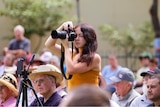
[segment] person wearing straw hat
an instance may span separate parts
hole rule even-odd
[[[18,95],[17,84],[17,80],[13,74],[9,73],[4,73],[0,78],[0,107],[13,107],[17,104],[16,103],[17,98],[16,98]]]
[[[50,64],[45,64],[47,65],[42,65],[38,66],[36,70],[33,70],[31,74],[30,73],[29,77],[32,81],[34,86],[36,89],[36,91],[42,95],[42,97],[39,97],[40,101],[42,102],[43,106],[58,106],[62,98],[61,97],[58,93],[57,91],[56,93],[56,88],[57,84],[61,84],[59,83],[63,80],[63,76],[61,74],[60,70],[56,67],[55,66]],[[39,104],[36,98],[30,105],[30,107],[34,106],[38,106]]]

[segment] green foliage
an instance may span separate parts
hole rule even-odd
[[[112,26],[107,24],[100,26],[100,30],[102,33],[104,41],[105,40],[106,40],[114,46],[114,47],[125,50],[125,55],[130,56],[139,53],[143,52],[145,50],[149,50],[152,46],[153,45],[154,33],[152,28],[152,24],[150,22],[146,22],[141,25],[137,27],[132,26],[134,25],[130,25],[125,29],[120,29],[120,30]]]
[[[40,36],[44,36],[45,32],[47,31],[51,31],[51,30],[56,28],[63,21],[65,17],[68,13],[70,8],[72,7],[71,0],[2,0],[5,6],[5,8],[0,10],[1,15],[8,17],[14,20],[15,21],[15,25],[18,24],[20,24],[24,26],[26,31],[25,36],[29,37],[28,38],[34,33],[34,34],[38,34]]]
[[[125,57],[124,62],[125,60],[125,66],[126,66],[132,69],[138,69],[136,68],[135,67],[136,63],[136,59],[130,59],[128,58],[138,57],[142,52],[147,51],[149,52],[150,50],[153,46],[154,36],[154,32],[152,27],[152,23],[147,21],[142,24],[136,27],[132,25],[128,25],[128,27],[124,29],[118,29],[108,24],[107,24],[100,26],[100,30],[103,36],[102,36],[104,41],[105,40],[109,42],[114,48],[115,49],[120,49],[116,52],[118,52],[122,51],[122,55],[123,53]]]

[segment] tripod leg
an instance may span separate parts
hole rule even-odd
[[[41,101],[39,99],[37,95],[35,90],[34,89],[30,80],[28,78],[27,81],[30,86],[30,87],[34,94],[39,104],[39,106],[41,106],[42,107],[43,105]]]
[[[23,107],[28,107],[28,103],[27,90],[27,85],[23,83],[27,83],[26,82],[26,79],[25,82],[23,81],[22,85],[23,91],[23,97],[22,95],[23,98],[22,103]]]
[[[23,88],[22,87],[22,82],[21,80],[20,85],[18,95],[16,103],[16,107],[18,107],[18,106],[20,99]],[[23,99],[22,98],[22,100],[23,100]]]

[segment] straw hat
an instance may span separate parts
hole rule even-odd
[[[56,84],[60,84],[63,79],[63,77],[59,69],[55,66],[50,64],[45,64],[47,65],[41,65],[36,68],[38,69],[31,71],[33,72],[29,75],[29,79],[30,77],[33,81],[35,79],[35,75],[42,74],[51,75],[55,77],[56,79]]]
[[[18,87],[17,82],[17,80],[15,76],[13,74],[9,73],[4,73],[0,78],[0,83],[4,84],[6,86],[11,90],[12,90],[15,97],[18,96],[18,92],[17,85]]]

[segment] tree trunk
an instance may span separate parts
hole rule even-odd
[[[151,5],[150,12],[152,22],[154,31],[155,31],[155,38],[158,37],[160,37],[160,28],[158,16],[158,0],[153,0],[153,4]]]
[[[33,53],[37,53],[41,45],[42,41],[42,36],[39,36],[39,40],[37,45],[36,48],[35,48]]]

